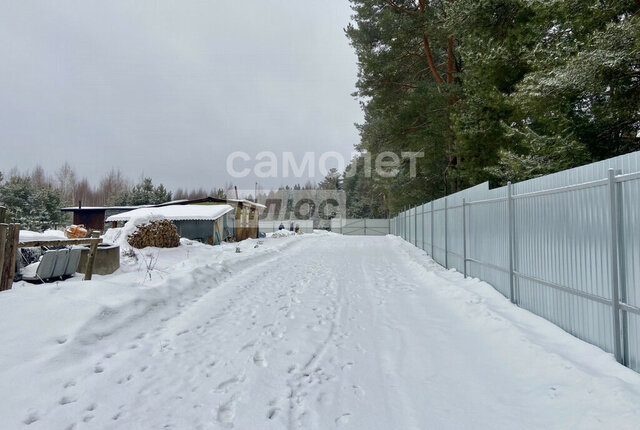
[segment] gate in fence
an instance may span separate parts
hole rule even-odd
[[[382,236],[390,234],[390,219],[331,219],[331,231],[345,235],[374,236]]]
[[[435,260],[446,267],[488,282],[514,303],[549,320],[574,335],[614,354],[617,360],[635,370],[640,371],[640,210],[640,153],[635,153],[496,189],[489,190],[486,183],[405,211],[390,221],[392,232],[426,251]]]

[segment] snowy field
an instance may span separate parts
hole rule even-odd
[[[135,257],[127,257],[118,273],[88,282],[75,281],[42,285],[16,284],[13,291],[0,293],[0,429],[232,429],[252,430],[285,429],[422,430],[471,429],[640,429],[640,375],[616,363],[612,356],[567,334],[555,326],[511,304],[488,285],[442,269],[418,249],[394,237],[346,237],[324,233],[244,241],[236,254],[236,245],[210,247],[185,241],[175,250],[147,250]]]

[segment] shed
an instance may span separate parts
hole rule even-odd
[[[234,211],[234,207],[227,205],[170,205],[172,206],[152,207],[146,207],[110,216],[106,221],[109,222],[125,222],[137,218],[150,218],[157,217],[170,220],[177,226],[179,236],[186,238],[199,241],[210,244],[220,244],[224,239],[224,216]]]
[[[183,205],[228,205],[233,206],[235,210],[234,214],[229,214],[225,217],[224,226],[224,239],[230,238],[239,241],[249,238],[257,238],[259,234],[259,215],[267,206],[254,202],[241,199],[230,199],[214,197],[207,197],[203,198],[190,200],[181,200],[164,203],[156,206],[161,207]]]
[[[78,207],[69,207],[60,209],[63,212],[73,212],[73,224],[78,225],[83,225],[92,230],[105,231],[105,219],[110,216],[116,214],[133,210],[139,208],[139,206],[116,206],[94,207],[83,207],[79,205]]]
[[[110,222],[114,228],[116,221],[112,221],[112,216],[142,208],[161,208],[173,206],[183,206],[200,205],[204,206],[221,205],[226,205],[234,207],[234,212],[225,214],[222,226],[221,240],[230,239],[240,241],[249,238],[257,238],[259,234],[259,214],[267,207],[261,204],[241,199],[229,199],[214,197],[205,197],[191,200],[177,200],[155,205],[133,206],[89,207],[71,207],[60,209],[64,212],[73,212],[73,223],[77,225],[82,224],[93,230],[105,231],[105,222]],[[184,229],[193,229],[200,230],[204,227],[194,224]]]

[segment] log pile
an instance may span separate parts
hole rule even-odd
[[[178,234],[176,226],[169,220],[157,220],[143,226],[139,226],[136,232],[130,235],[128,241],[131,246],[138,249],[149,247],[168,248],[178,247],[180,242],[180,238]]]

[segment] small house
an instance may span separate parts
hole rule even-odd
[[[135,209],[131,211],[125,212],[108,217],[106,221],[111,223],[124,222],[134,219],[141,218],[160,218],[170,220],[176,225],[179,236],[185,238],[213,245],[219,244],[225,240],[225,215],[234,211],[234,207],[227,205],[174,205],[158,207],[147,207]]]
[[[225,205],[233,207],[233,211],[226,213],[222,222],[222,230],[221,239],[239,241],[249,238],[257,238],[259,234],[259,215],[267,206],[246,200],[238,199],[229,199],[213,197],[205,197],[200,199],[172,201],[156,205],[99,207],[71,207],[60,209],[64,212],[73,212],[73,224],[78,225],[82,224],[93,230],[106,231],[106,224],[110,223],[112,228],[117,226],[117,219],[113,216],[140,209],[162,208],[176,206],[216,206]],[[195,231],[204,231],[193,223],[187,227],[187,223],[180,223],[185,225],[185,237],[193,236]]]
[[[213,197],[207,197],[199,199],[175,201],[164,203],[157,206],[159,207],[185,205],[228,205],[234,207],[234,212],[226,215],[224,223],[224,240],[231,239],[237,241],[241,241],[250,238],[258,238],[259,232],[259,215],[267,206],[258,203],[240,199],[229,199]]]

